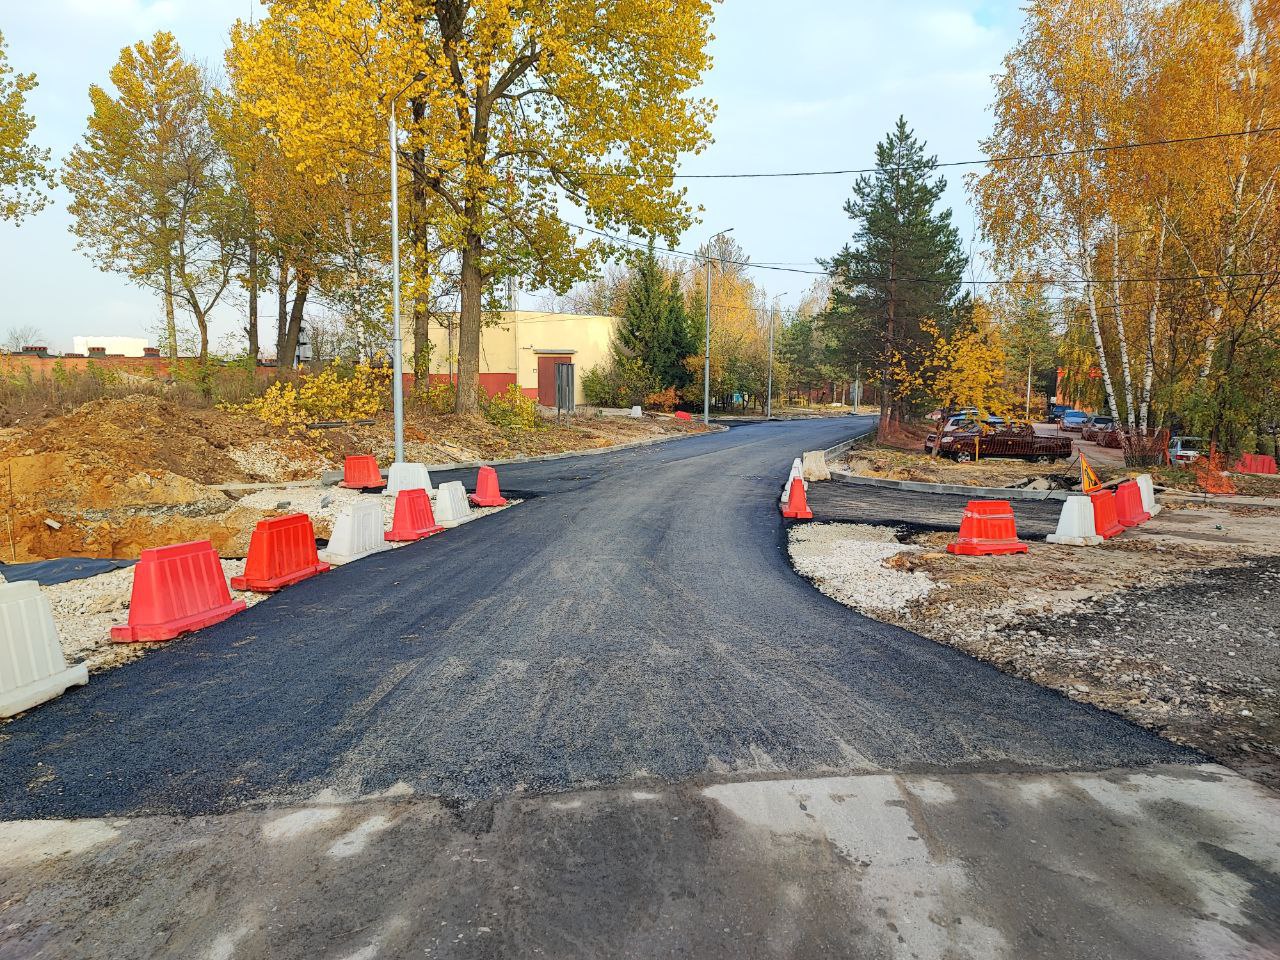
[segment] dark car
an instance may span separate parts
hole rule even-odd
[[[1114,417],[1098,415],[1090,418],[1081,430],[1083,440],[1095,442],[1099,441],[1101,434],[1108,432],[1117,428],[1117,424]]]
[[[1058,404],[1052,406],[1049,411],[1048,422],[1053,423],[1059,423],[1065,414],[1075,412],[1074,408],[1067,405]]]
[[[938,452],[958,462],[967,462],[982,457],[998,457],[1019,458],[1035,462],[1047,462],[1072,456],[1073,445],[1070,438],[1055,436],[1039,436],[1029,423],[1009,424],[981,427],[972,421],[943,433]],[[925,439],[925,450],[932,453],[937,434],[932,434]]]

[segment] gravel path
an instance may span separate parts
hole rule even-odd
[[[676,442],[583,459],[506,467],[502,484],[528,501],[519,508],[303,582],[238,615],[13,721],[0,756],[0,816],[47,817],[165,811],[187,813],[393,791],[437,794],[464,806],[520,792],[548,792],[654,775],[674,780],[704,775],[791,771],[1063,769],[1117,767],[1197,758],[1118,718],[1060,696],[909,632],[868,620],[818,593],[788,566],[778,489],[794,455],[841,441],[865,422],[851,419],[748,425]]]

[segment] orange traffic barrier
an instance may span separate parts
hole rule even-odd
[[[1117,517],[1115,493],[1110,488],[1093,492],[1089,494],[1093,504],[1094,512],[1095,533],[1105,539],[1109,539],[1123,532],[1125,528],[1118,521]]]
[[[1115,503],[1116,519],[1122,527],[1134,527],[1150,519],[1150,514],[1143,508],[1141,489],[1135,480],[1129,480],[1117,486],[1115,493]]]
[[[813,519],[813,515],[807,503],[807,499],[804,482],[790,483],[787,501],[781,505],[783,518],[791,519]]]
[[[501,495],[496,470],[490,466],[481,466],[478,472],[476,488],[476,492],[470,495],[469,499],[472,505],[480,507],[497,507],[506,505],[508,501]]]
[[[1015,520],[1011,505],[1008,501],[970,501],[966,506],[957,540],[946,547],[947,552],[958,555],[975,556],[1023,553],[1028,552],[1028,545],[1018,539]]]
[[[674,418],[684,421],[691,421],[692,419],[691,415],[685,411],[678,411],[673,414]]]
[[[1233,468],[1231,472],[1268,475],[1277,475],[1277,460],[1271,456],[1255,454],[1244,454]]]
[[[218,556],[210,541],[204,540],[143,550],[134,571],[128,624],[111,628],[111,639],[116,642],[162,641],[217,623],[246,608],[245,601],[232,599]]]
[[[372,456],[347,456],[344,462],[344,476],[339,486],[350,489],[365,490],[381,490],[386,486],[386,482],[380,473],[376,457]]]
[[[244,574],[231,579],[233,589],[259,592],[273,592],[328,570],[330,565],[319,560],[312,523],[308,515],[300,513],[286,516],[264,519],[258,523],[252,534]]]
[[[446,528],[436,523],[429,497],[425,489],[401,490],[397,496],[395,504],[392,529],[384,535],[387,542],[406,542],[419,540],[441,532]]]

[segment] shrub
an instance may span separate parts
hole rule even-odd
[[[626,358],[609,365],[592,368],[583,377],[584,396],[589,405],[607,407],[628,407],[643,403],[645,398],[657,390],[658,386],[643,362],[635,358]]]
[[[499,427],[530,430],[543,428],[545,424],[538,411],[536,402],[525,395],[517,384],[510,384],[506,391],[491,398],[482,398],[481,403],[482,412],[487,420]]]
[[[224,408],[250,414],[269,423],[300,431],[309,423],[318,421],[362,419],[372,417],[385,406],[390,387],[391,369],[384,367],[372,367],[361,364],[345,375],[335,363],[315,373],[303,373],[295,379],[276,381],[260,396],[239,404],[221,404]]]
[[[643,407],[669,413],[677,406],[679,398],[674,386],[670,386],[665,389],[652,393],[645,397]]]
[[[449,379],[416,384],[410,398],[411,403],[425,411],[434,414],[443,414],[452,413],[455,407],[456,399],[456,388]]]

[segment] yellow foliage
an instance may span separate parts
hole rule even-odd
[[[370,418],[384,407],[392,376],[391,369],[361,364],[345,377],[336,365],[331,365],[316,373],[303,374],[293,381],[281,380],[273,383],[263,395],[240,405],[225,405],[226,409],[249,414],[274,425],[287,427],[296,432],[304,431],[308,423],[331,420],[349,420]]]
[[[976,409],[980,420],[988,416],[1009,417],[1014,407],[1014,399],[1005,384],[1006,355],[999,328],[992,320],[989,308],[982,302],[977,302],[971,321],[963,324],[949,337],[943,335],[934,321],[925,318],[921,325],[922,331],[932,340],[921,357],[906,357],[894,351],[891,358],[891,375],[906,394],[912,393],[930,398],[943,410]]]

